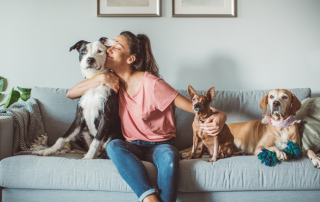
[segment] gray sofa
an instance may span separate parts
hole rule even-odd
[[[99,202],[116,201],[138,201],[137,197],[121,177],[112,161],[103,159],[81,160],[81,155],[71,154],[57,156],[41,157],[34,155],[28,155],[12,156],[13,119],[9,117],[0,117],[0,185],[2,189],[2,202],[20,201],[33,202],[95,201]],[[287,162],[283,162],[272,168],[262,165],[256,156],[234,156],[230,158],[219,160],[214,163],[207,162],[208,158],[180,161],[179,168],[179,191],[177,201],[257,201],[261,202],[268,201],[320,201],[320,170],[314,168],[310,160],[306,158]],[[31,96],[38,101],[43,119],[46,132],[49,137],[48,145],[51,145],[64,133],[75,117],[78,100],[69,100],[66,96],[67,89],[60,89],[33,87]],[[269,90],[261,90],[257,91],[216,91],[216,99],[212,102],[212,106],[226,113],[228,117],[227,123],[248,121],[261,119],[262,112],[259,107],[259,102]],[[195,115],[174,108],[174,115],[177,132],[177,136],[174,141],[175,146],[180,150],[190,147],[192,143],[192,129],[191,124]],[[147,170],[152,183],[155,187],[157,177],[157,171],[154,165],[148,162],[143,162]],[[301,101],[311,95],[311,90],[307,88],[291,89]],[[178,92],[187,97],[187,91],[183,90]],[[202,95],[206,91],[197,91]]]

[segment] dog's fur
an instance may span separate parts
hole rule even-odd
[[[80,99],[76,118],[71,125],[65,134],[57,140],[55,144],[51,148],[37,152],[37,155],[45,156],[54,154],[61,149],[64,145],[70,141],[74,141],[87,152],[83,159],[92,159],[95,155],[97,150],[100,152],[96,155],[101,158],[107,158],[106,151],[106,146],[112,139],[124,139],[122,135],[120,118],[118,114],[118,95],[110,88],[104,85],[97,86],[99,87],[88,89]],[[70,52],[75,49],[79,52],[79,57],[82,74],[86,77],[91,77],[95,75],[109,72],[110,70],[104,67],[105,62],[107,58],[107,48],[111,45],[111,41],[106,38],[102,38],[98,41],[94,42],[80,41],[70,48]]]
[[[192,125],[193,129],[193,146],[190,157],[187,159],[201,158],[204,153],[208,152],[211,158],[208,162],[214,162],[220,159],[232,156],[233,150],[233,137],[228,127],[225,123],[221,132],[216,136],[211,136],[200,129],[200,124],[204,123],[212,114],[212,110],[210,109],[210,105],[211,101],[215,99],[215,88],[213,87],[209,89],[205,95],[197,95],[196,91],[189,84],[188,90],[189,96],[193,103],[193,109],[196,113],[195,118]],[[201,138],[203,143],[201,147],[201,153],[196,157],[196,150],[198,143],[199,137]]]
[[[239,123],[232,123],[228,124],[231,132],[234,137],[234,147],[235,153],[243,153],[251,155],[258,155],[263,147],[276,153],[277,158],[281,161],[287,160],[286,153],[283,151],[286,146],[284,143],[289,140],[293,142],[297,143],[301,146],[301,137],[298,131],[298,127],[296,123],[289,127],[280,129],[270,124],[271,123],[263,124],[260,119],[255,121]],[[263,115],[265,115],[267,111],[267,104],[271,112],[270,117],[277,121],[282,121],[291,115],[295,116],[297,111],[301,108],[301,103],[292,92],[284,89],[276,89],[267,93],[261,101],[260,103],[260,107],[263,111]],[[320,168],[320,158],[316,156],[312,150],[304,150],[303,155],[311,160],[315,168]],[[180,152],[185,159],[191,152],[191,148]]]

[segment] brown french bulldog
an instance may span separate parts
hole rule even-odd
[[[192,101],[193,105],[193,109],[196,113],[194,121],[192,125],[193,129],[193,145],[190,156],[186,159],[201,158],[204,153],[207,152],[211,158],[208,162],[214,162],[219,159],[226,158],[232,156],[233,152],[233,144],[234,138],[230,131],[228,126],[225,123],[222,130],[217,136],[212,136],[204,132],[200,128],[200,124],[204,123],[213,113],[210,108],[210,104],[213,99],[214,101],[215,95],[215,87],[210,88],[205,95],[197,95],[196,91],[195,91],[190,84],[188,87],[188,92],[189,96]],[[202,144],[200,154],[196,157],[196,149],[197,151],[199,136],[202,140]]]

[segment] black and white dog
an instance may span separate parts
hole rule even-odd
[[[63,148],[64,145],[70,141],[74,141],[87,152],[83,159],[92,159],[95,155],[98,149],[98,158],[107,158],[106,151],[106,146],[112,139],[124,139],[121,131],[120,118],[118,114],[119,109],[118,102],[118,95],[110,88],[104,85],[101,85],[95,88],[92,88],[85,92],[83,96],[80,98],[76,118],[71,125],[65,134],[57,140],[55,144],[49,149],[39,151],[36,155],[45,156],[54,154],[58,151]],[[106,38],[100,38],[100,40],[95,42],[80,41],[70,48],[70,52],[75,49],[79,52],[79,56],[81,71],[85,78],[91,78],[99,74],[110,72],[110,70],[104,67],[107,56],[107,48],[112,45],[113,41]]]

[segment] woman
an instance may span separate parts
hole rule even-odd
[[[136,194],[141,202],[151,202],[163,201],[167,202],[176,201],[178,185],[178,176],[179,156],[178,151],[173,145],[173,137],[175,137],[175,129],[172,112],[172,105],[194,114],[191,101],[181,95],[161,78],[159,78],[159,72],[158,67],[152,53],[150,41],[148,37],[142,34],[136,35],[126,31],[114,38],[115,44],[107,50],[108,56],[105,66],[112,70],[115,73],[107,73],[81,82],[68,91],[67,97],[73,99],[81,96],[89,89],[103,84],[119,92],[119,115],[121,119],[121,128],[126,141],[118,140],[111,141],[107,146],[107,153],[110,158],[115,164],[120,174]],[[226,120],[226,115],[212,107],[214,113],[202,126],[203,130],[212,135],[217,135],[221,130]],[[148,178],[147,172],[141,160],[152,162],[157,167],[158,171],[157,190],[152,187]]]

